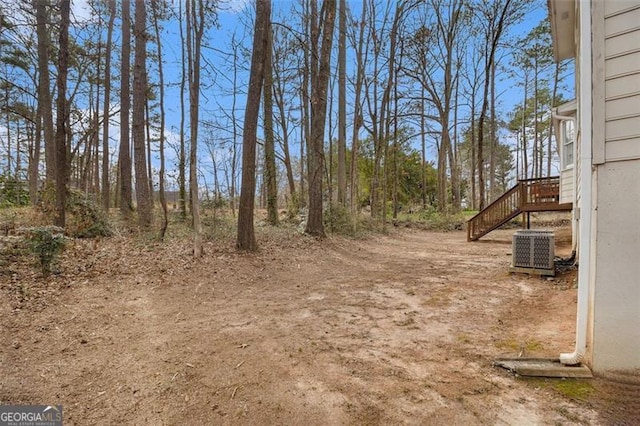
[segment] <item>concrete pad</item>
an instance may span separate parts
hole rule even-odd
[[[576,366],[568,366],[561,363],[558,359],[552,358],[499,358],[494,361],[494,365],[508,370],[518,375],[528,377],[570,378],[593,378],[592,374],[589,368],[581,364]]]

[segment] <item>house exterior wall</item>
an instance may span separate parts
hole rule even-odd
[[[591,1],[592,67],[589,74],[591,81],[580,77],[579,82],[592,88],[592,123],[581,123],[582,131],[590,131],[592,142],[592,212],[590,261],[587,267],[591,268],[589,331],[587,360],[594,371],[602,373],[614,370],[640,370],[640,158],[640,1],[636,0],[605,1]],[[577,197],[580,196],[582,177],[577,176]]]
[[[553,38],[563,52],[575,51],[576,64],[577,124],[576,153],[574,164],[574,226],[578,224],[578,244],[580,257],[576,351],[560,357],[568,362],[583,360],[598,374],[616,371],[640,373],[640,4],[640,0],[592,1],[571,1],[576,16],[573,37],[573,50],[566,46],[572,42],[566,32],[556,31]],[[569,16],[566,0],[549,0],[553,28],[559,29],[562,16]],[[556,54],[556,60],[568,58]]]
[[[597,191],[596,198],[597,210],[595,232],[595,259],[593,295],[591,366],[597,372],[640,369],[640,163],[640,159],[631,161],[613,161],[597,166]]]
[[[577,105],[575,100],[558,106],[555,111],[556,117],[554,124],[557,144],[560,156],[560,162],[561,168],[560,173],[559,204],[574,203],[576,195],[574,189],[576,188],[575,181],[576,175],[575,170],[578,164],[579,158],[577,149],[579,145],[577,140],[578,134],[578,130],[575,126],[574,142],[571,146],[572,152],[573,163],[569,165],[565,164],[564,158],[567,156],[564,151],[567,147],[564,140],[565,136],[563,124],[567,121],[567,118],[571,117],[576,120],[576,111]]]
[[[573,167],[560,171],[560,186],[559,203],[561,204],[574,202],[574,180],[575,176]]]
[[[604,45],[604,83],[605,105],[604,113],[605,117],[605,141],[604,158],[605,162],[640,159],[640,2],[629,0],[604,1],[599,7],[603,8],[603,16],[594,15],[594,25],[603,23]]]

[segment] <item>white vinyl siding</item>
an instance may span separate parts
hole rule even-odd
[[[608,99],[613,100],[627,96],[640,94],[640,73],[638,74],[633,74],[609,80],[605,82],[605,88]]]
[[[560,173],[560,185],[559,204],[574,203],[574,172],[575,168],[571,168],[566,170],[562,170]]]
[[[604,130],[604,161],[616,161],[640,158],[640,4],[636,1],[604,1],[604,90],[605,105],[604,114],[605,123]]]

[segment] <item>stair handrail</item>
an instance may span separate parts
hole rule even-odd
[[[518,180],[517,184],[515,185],[467,221],[467,237],[468,241],[476,240],[507,222],[524,210],[530,205],[546,205],[559,202],[560,176],[551,176],[553,177],[531,178]],[[551,195],[557,200],[551,201],[542,201],[532,196],[532,187],[541,184],[541,188],[554,188],[555,192]],[[488,222],[486,227],[478,226],[483,223],[480,219],[487,217],[491,217],[492,213],[499,210],[503,213],[495,219]],[[550,196],[544,190],[544,196]]]
[[[476,239],[490,231],[495,225],[499,224],[505,220],[505,218],[510,217],[519,211],[522,197],[522,189],[523,185],[519,182],[467,221],[467,239],[470,241]],[[508,201],[512,201],[508,214],[506,211],[501,219],[496,220],[489,223],[486,229],[481,229],[476,233],[476,223],[481,218],[489,215],[500,208],[504,209],[505,205]],[[477,238],[476,234],[481,234]],[[485,232],[487,228],[489,231]]]

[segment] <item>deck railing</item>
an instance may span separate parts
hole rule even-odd
[[[560,181],[559,177],[544,178],[520,180],[517,184],[473,217],[467,221],[467,241],[474,241],[503,225],[523,212],[571,210],[571,204],[559,204]]]

